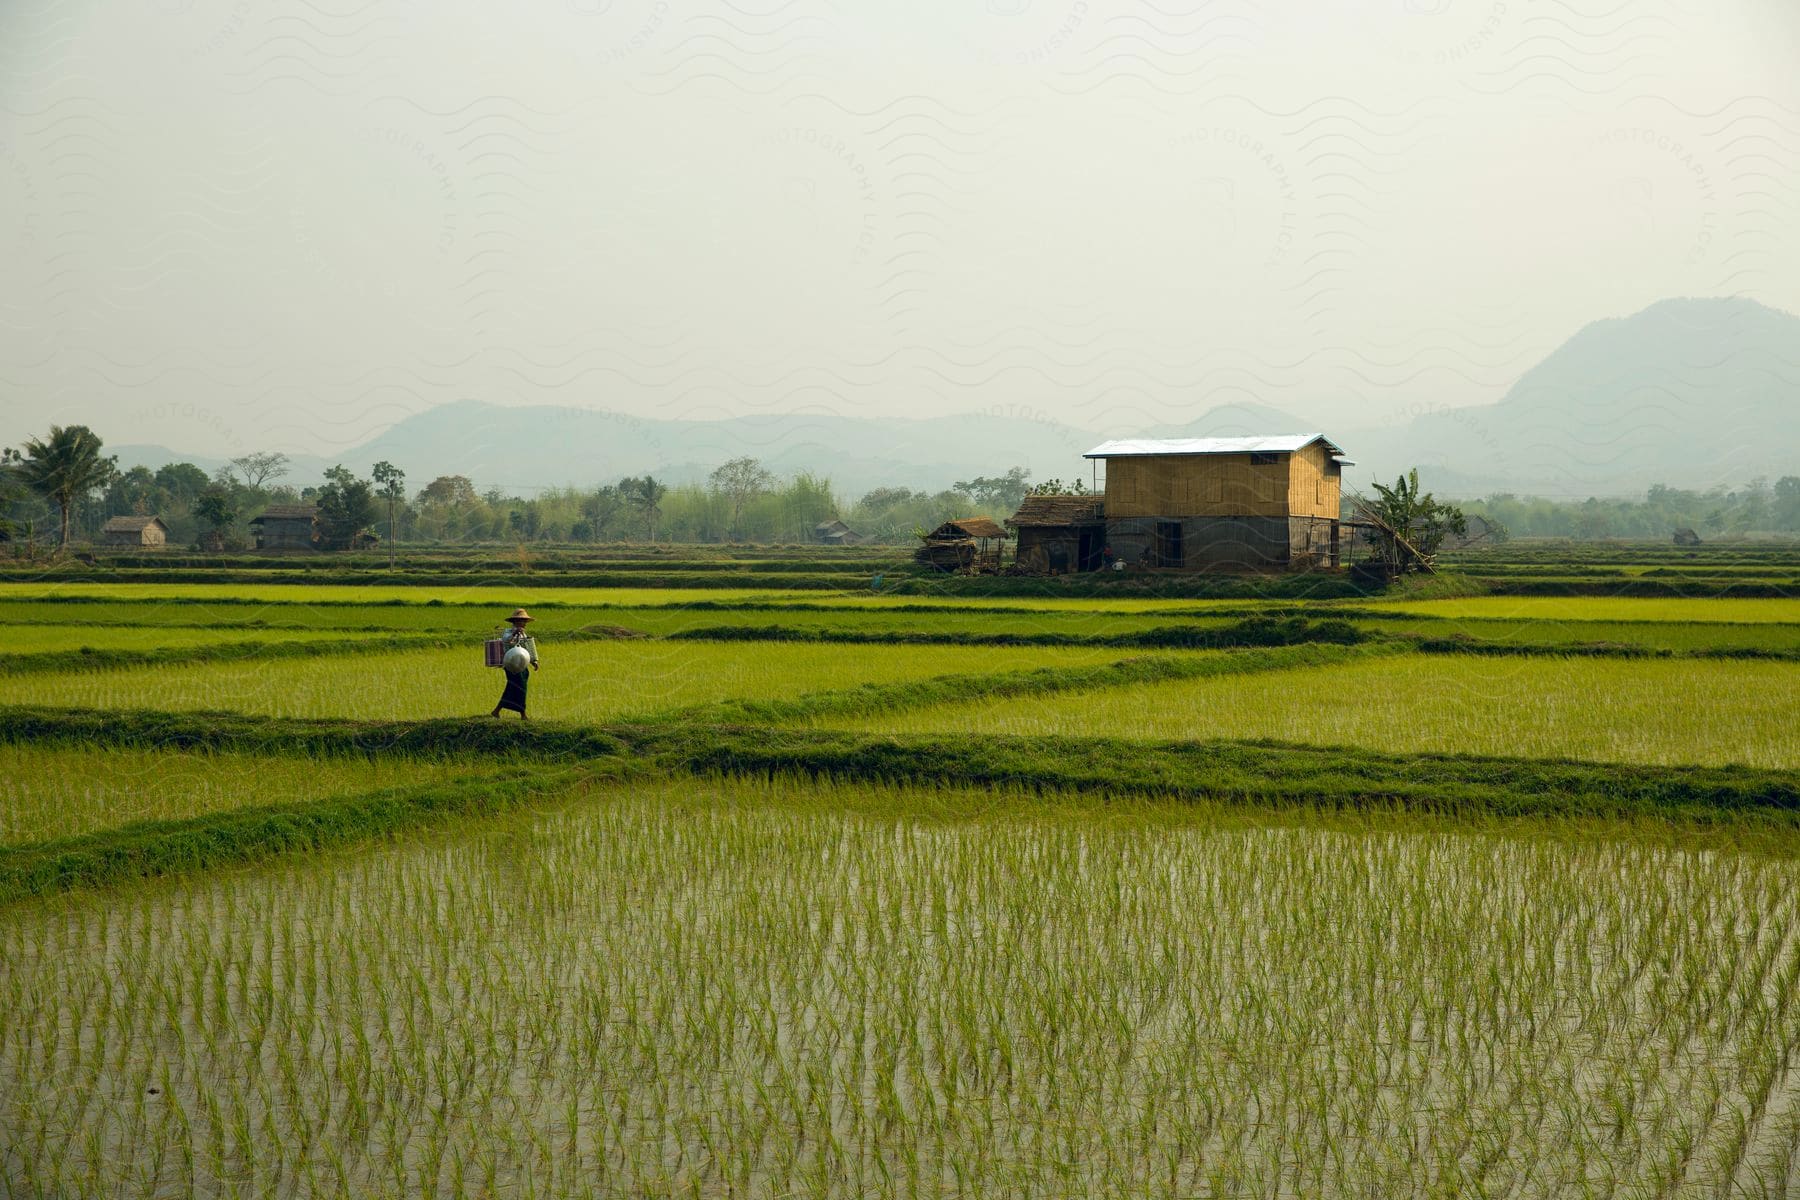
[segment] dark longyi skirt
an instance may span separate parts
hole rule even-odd
[[[500,708],[515,711],[523,715],[526,710],[526,703],[529,672],[513,673],[508,670],[505,674],[505,689],[499,704]]]

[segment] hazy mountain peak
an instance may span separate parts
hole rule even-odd
[[[1353,479],[1389,477],[1416,464],[1445,495],[1503,490],[1579,496],[1631,493],[1657,482],[1701,488],[1800,471],[1800,318],[1740,296],[1662,300],[1634,314],[1593,321],[1531,369],[1494,405],[1439,411],[1390,430],[1324,429],[1342,439],[1359,464]],[[1083,473],[1082,452],[1107,438],[1237,436],[1301,431],[1321,424],[1266,403],[1242,402],[1212,407],[1185,423],[1128,427],[1129,419],[1097,431],[1051,421],[1034,414],[988,409],[946,418],[867,417],[829,413],[767,413],[724,418],[659,418],[555,405],[502,406],[471,398],[429,408],[333,459],[362,472],[383,458],[402,467],[415,487],[440,474],[466,474],[479,486],[521,492],[567,484],[590,486],[648,472],[673,483],[699,479],[730,458],[749,454],[782,476],[804,471],[827,476],[846,497],[880,486],[932,488],[1025,465],[1039,480]],[[155,466],[187,456],[157,447],[119,447],[122,463]],[[288,482],[314,484],[330,460],[296,457]]]
[[[1759,475],[1794,473],[1800,453],[1800,318],[1742,297],[1665,299],[1631,315],[1591,322],[1529,371],[1494,405],[1429,414],[1367,458],[1433,466],[1465,492],[1502,489],[1568,496],[1630,493],[1657,482],[1694,487],[1739,483]]]

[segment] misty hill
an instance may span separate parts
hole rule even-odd
[[[727,459],[750,454],[781,476],[806,471],[827,476],[850,497],[879,486],[939,488],[1022,464],[1040,478],[1086,476],[1081,453],[1118,432],[1089,430],[1033,417],[993,414],[921,419],[792,414],[703,420],[661,420],[559,406],[499,406],[463,400],[413,415],[337,460],[294,455],[289,481],[311,482],[337,461],[363,474],[384,458],[402,466],[416,487],[441,474],[463,474],[481,486],[524,492],[543,485],[592,484],[647,472],[672,483],[700,480]],[[1216,407],[1187,424],[1127,431],[1148,436],[1186,437],[1300,430],[1305,421],[1264,406],[1235,404]],[[115,448],[123,465],[157,466],[184,459],[214,471],[223,461],[186,455],[164,447],[131,445]]]
[[[1740,484],[1754,477],[1800,473],[1800,319],[1746,298],[1664,300],[1630,317],[1592,322],[1517,381],[1497,404],[1423,415],[1401,430],[1356,443],[1358,462],[1395,475],[1402,464],[1417,463],[1442,491],[1470,494],[1498,489],[1578,496],[1637,492],[1657,482],[1695,488]]]
[[[1044,478],[1081,471],[1081,453],[1103,439],[1088,431],[1044,420],[988,414],[922,419],[862,417],[799,413],[702,420],[666,420],[558,406],[501,406],[462,400],[414,415],[333,461],[295,455],[290,480],[311,481],[336,460],[361,473],[383,458],[401,466],[418,487],[441,474],[463,474],[482,488],[495,485],[510,492],[571,483],[586,486],[648,472],[670,483],[700,480],[727,459],[749,454],[781,476],[806,471],[829,477],[841,492],[853,495],[883,485],[937,488],[1023,464]],[[185,456],[160,446],[119,447],[121,463],[156,466]],[[192,459],[211,470],[219,463]]]
[[[403,421],[359,450],[356,457],[432,463],[431,474],[455,473],[508,488],[547,483],[616,481],[622,475],[649,472],[672,483],[701,479],[725,460],[748,454],[781,476],[806,471],[830,477],[842,490],[853,493],[884,485],[945,487],[957,480],[998,473],[1016,463],[1053,474],[1093,444],[1092,434],[1066,425],[990,415],[911,420],[798,413],[703,420],[663,420],[560,407],[503,408],[467,401],[430,410]]]
[[[1357,462],[1351,483],[1392,476],[1415,464],[1440,495],[1471,496],[1503,491],[1580,496],[1636,493],[1654,483],[1700,488],[1800,472],[1800,318],[1741,298],[1666,300],[1632,316],[1593,322],[1528,372],[1495,404],[1430,413],[1394,429],[1363,430],[1254,403],[1216,406],[1184,424],[1092,430],[1029,416],[994,412],[924,419],[798,413],[703,420],[654,419],[558,406],[501,407],[467,399],[411,416],[340,459],[361,473],[383,458],[402,466],[415,488],[441,474],[466,474],[480,486],[525,493],[546,485],[589,485],[647,472],[673,483],[700,480],[727,458],[750,454],[782,476],[806,470],[829,477],[842,495],[853,497],[879,485],[934,489],[1023,464],[1038,478],[1086,476],[1080,453],[1107,438],[1222,436],[1321,430],[1342,443]],[[189,456],[161,447],[118,447],[121,463],[155,466]],[[314,482],[333,461],[296,456],[291,481]]]

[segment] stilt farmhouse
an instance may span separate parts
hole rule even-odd
[[[1028,497],[1008,522],[1018,537],[1020,567],[1026,570],[1098,570],[1111,560],[1132,569],[1183,570],[1305,570],[1338,567],[1340,558],[1340,504],[1342,468],[1355,465],[1338,446],[1318,432],[1291,435],[1163,440],[1136,439],[1106,442],[1083,455],[1104,470],[1104,484],[1084,497]]]

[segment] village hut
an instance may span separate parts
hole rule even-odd
[[[1103,505],[1099,495],[1056,495],[1027,495],[1016,512],[1004,522],[1016,535],[1015,561],[1021,571],[1031,574],[1054,574],[1101,569],[1107,537],[1102,519]]]
[[[970,573],[999,570],[1002,545],[1010,536],[1002,526],[987,517],[973,517],[944,522],[925,536],[924,543],[915,553],[915,561],[942,571],[966,571]]]
[[[1673,534],[1673,545],[1691,547],[1702,545],[1701,540],[1696,531],[1686,526],[1675,530]]]
[[[859,544],[863,539],[841,520],[834,519],[816,524],[814,530],[814,539],[817,544],[839,546],[851,546]]]
[[[115,516],[106,521],[101,530],[102,544],[108,547],[161,548],[166,545],[169,533],[167,525],[157,516]]]
[[[313,505],[271,505],[249,522],[257,549],[281,550],[300,549],[311,550],[315,545],[315,526],[317,507]]]
[[[1106,465],[1103,499],[1105,537],[1120,560],[1139,567],[1180,570],[1300,570],[1339,566],[1341,468],[1354,465],[1337,445],[1318,433],[1250,437],[1110,441],[1083,455]]]

